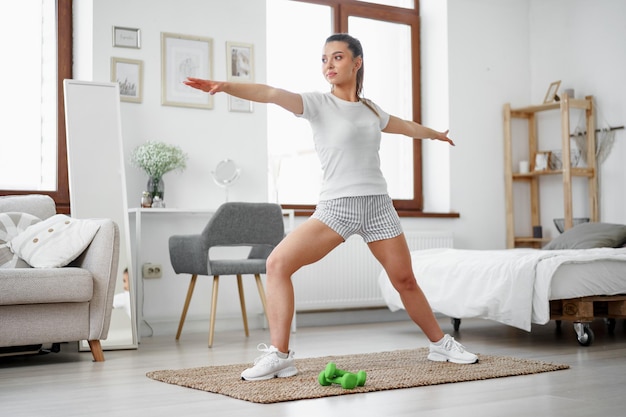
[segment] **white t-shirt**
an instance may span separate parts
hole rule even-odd
[[[113,308],[123,308],[127,315],[131,318],[131,310],[130,295],[129,291],[125,291],[114,295],[113,304]]]
[[[302,97],[304,106],[303,114],[298,116],[308,120],[311,124],[316,151],[320,160],[323,173],[320,200],[326,200],[344,197],[387,194],[387,184],[380,169],[379,153],[381,137],[381,130],[385,128],[389,120],[389,115],[372,102],[367,102],[376,109],[378,116],[362,102],[351,102],[340,99],[329,93],[303,93]]]

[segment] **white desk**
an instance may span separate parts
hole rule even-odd
[[[142,240],[143,236],[142,229],[144,216],[155,217],[162,217],[166,220],[178,215],[197,215],[206,216],[207,221],[216,209],[188,209],[166,208],[132,208],[128,210],[131,226],[134,215],[134,234],[131,239],[132,243],[132,264],[134,272],[134,280],[136,292],[135,296],[136,316],[138,335],[138,341],[143,334],[142,330],[144,305],[144,295],[142,267],[144,262],[142,251]]]
[[[135,295],[136,315],[138,334],[138,341],[142,335],[141,326],[144,320],[143,315],[144,293],[143,289],[142,266],[144,262],[142,258],[142,225],[144,216],[157,217],[172,218],[176,216],[199,216],[206,217],[206,222],[217,209],[189,209],[167,208],[132,208],[128,210],[131,223],[132,224],[132,216],[134,216],[135,225],[134,230],[133,242],[131,250],[132,254],[132,264],[134,272]],[[295,221],[295,214],[294,210],[283,210],[283,215],[288,216],[288,225],[286,229],[286,233],[293,230]],[[200,233],[200,229],[195,233]]]

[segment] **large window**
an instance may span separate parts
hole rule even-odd
[[[61,85],[64,78],[71,78],[72,10],[72,0],[20,0],[0,3],[0,35],[4,41],[6,63],[0,67],[0,79],[13,81],[5,83],[3,97],[10,110],[2,113],[0,127],[1,146],[4,151],[0,153],[0,194],[42,193],[51,195],[55,199],[59,212],[69,212],[69,194],[68,190],[64,116]]]
[[[328,91],[329,87],[321,73],[320,58],[324,40],[332,33],[347,32],[359,39],[363,45],[365,70],[364,95],[375,102],[389,113],[405,119],[420,121],[419,93],[419,35],[417,6],[413,0],[391,0],[365,3],[352,0],[272,0],[267,3],[267,76],[269,84],[297,92],[314,91]],[[272,105],[268,110],[269,187],[271,200],[309,214],[318,198],[321,175],[319,161],[313,147],[312,135],[308,123]],[[395,135],[383,134],[381,149],[381,167],[388,183],[389,192],[400,215],[420,215],[422,208],[421,153],[420,141]]]

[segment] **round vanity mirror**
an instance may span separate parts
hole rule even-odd
[[[212,173],[213,178],[216,184],[226,189],[226,201],[228,201],[228,187],[234,184],[239,177],[241,170],[234,161],[229,159],[226,159],[221,161],[217,164],[216,168]]]

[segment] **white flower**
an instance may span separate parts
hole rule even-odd
[[[144,144],[137,147],[132,151],[131,158],[132,165],[143,170],[151,177],[160,178],[166,173],[173,170],[183,171],[186,167],[186,162],[188,157],[178,146],[170,145],[160,142],[155,142],[149,141]]]

